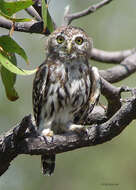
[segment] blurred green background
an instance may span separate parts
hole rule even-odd
[[[56,168],[54,175],[51,177],[42,176],[40,166],[40,156],[20,155],[13,161],[9,169],[0,179],[0,190],[64,190],[81,190],[85,189],[102,190],[116,189],[121,190],[136,190],[136,150],[135,146],[136,142],[135,133],[136,133],[135,122],[134,122],[126,128],[122,133],[111,141],[104,144],[93,147],[83,148],[82,149],[57,155]],[[74,20],[73,25],[79,26],[86,30],[89,36],[93,37],[94,45],[95,47],[105,50],[120,50],[132,48],[136,46],[136,0],[114,0],[113,2],[93,14],[75,21]],[[5,132],[22,119],[25,114],[32,113],[32,100],[31,96],[33,76],[23,77],[18,75],[16,86],[16,88],[21,98],[15,102],[11,102],[7,100],[2,83],[0,82],[0,133]],[[15,32],[14,37],[25,49],[29,57],[30,62],[30,66],[26,66],[24,62],[18,57],[19,66],[26,69],[33,68],[42,63],[45,57],[44,46],[45,38],[41,35]],[[51,0],[49,6],[51,14],[59,26],[61,24],[64,7],[69,4],[72,12],[80,11],[86,8],[91,4],[99,2],[98,0]],[[134,74],[127,79],[116,84],[118,86],[123,85],[127,85],[134,88],[136,81],[136,74]],[[111,65],[94,62],[92,64],[103,69],[111,66]],[[0,33],[7,34],[7,30],[0,28]],[[18,15],[22,16],[22,12]]]

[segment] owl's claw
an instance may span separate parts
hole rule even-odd
[[[48,137],[46,136],[51,137],[54,135],[52,130],[48,128],[46,129],[44,129],[41,134],[43,136]]]
[[[53,135],[54,135],[53,131],[48,128],[49,129],[44,129],[41,134],[41,138],[45,138],[44,139],[47,144],[53,142]]]

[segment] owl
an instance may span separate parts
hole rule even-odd
[[[66,133],[70,131],[74,131],[78,133],[85,130],[84,121],[87,116],[92,110],[99,97],[99,87],[98,82],[100,78],[97,68],[90,66],[88,61],[91,56],[91,52],[93,43],[91,38],[88,37],[84,30],[80,28],[71,26],[64,26],[55,30],[48,38],[46,42],[46,59],[43,64],[39,66],[38,70],[34,79],[33,86],[33,106],[34,116],[36,124],[38,134],[44,137],[50,136],[51,137],[56,134]],[[53,173],[55,166],[55,154],[43,154],[41,158],[43,174],[50,175]]]

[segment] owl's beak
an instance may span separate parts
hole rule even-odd
[[[72,49],[72,42],[70,40],[67,44],[67,53],[70,54]]]

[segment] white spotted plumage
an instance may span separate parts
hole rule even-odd
[[[88,73],[88,66],[87,64],[83,64],[83,60],[78,60],[78,64],[74,61],[70,65],[66,63],[66,65],[62,62],[59,63],[60,67],[49,66],[48,70],[53,72],[51,73],[50,74],[50,83],[46,96],[46,100],[45,105],[41,107],[40,121],[38,130],[39,130],[41,134],[44,129],[49,128],[55,132],[53,133],[60,133],[59,132],[59,130],[65,132],[69,129],[66,128],[67,123],[72,122],[74,118],[74,114],[78,112],[87,101],[88,100],[90,95],[91,87],[90,73]],[[57,82],[57,76],[61,73],[63,74],[61,76]],[[42,90],[44,89],[45,81],[43,83]],[[68,74],[69,75],[65,74],[67,69]],[[82,69],[82,73],[80,72],[80,68]],[[77,67],[74,67],[76,63]],[[56,132],[56,128],[57,128],[57,132]],[[56,77],[56,82],[55,80]],[[61,101],[61,106],[60,104]],[[67,75],[67,79],[66,76]]]

